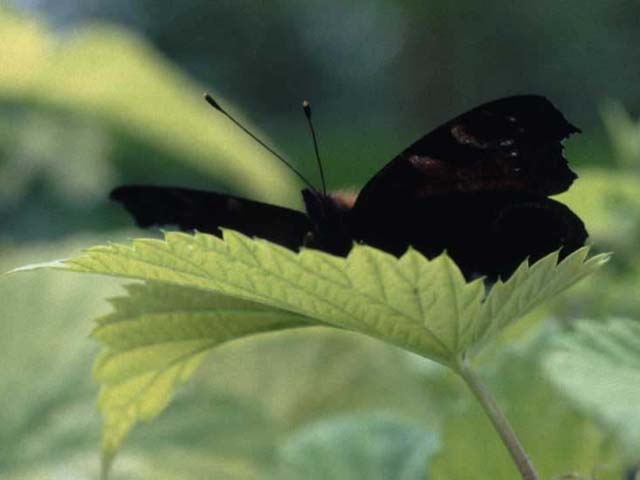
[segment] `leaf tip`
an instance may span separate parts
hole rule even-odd
[[[609,262],[613,255],[613,252],[603,252],[591,258],[590,260],[597,264],[598,267],[602,266],[607,263]]]
[[[20,267],[15,268],[6,272],[2,273],[2,275],[9,275],[22,272],[33,271],[43,269],[63,269],[67,268],[67,258],[62,260],[57,260],[46,262],[36,263],[27,265]]]

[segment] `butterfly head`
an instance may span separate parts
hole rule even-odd
[[[348,214],[355,201],[355,195],[351,195],[340,193],[332,195],[327,195],[316,190],[304,189],[302,195],[306,210],[311,223],[311,230],[305,239],[304,246],[319,249],[335,255],[345,256],[353,246],[353,240],[349,230]]]

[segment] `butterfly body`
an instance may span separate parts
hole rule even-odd
[[[588,234],[581,220],[565,206],[546,197],[567,190],[576,177],[562,154],[562,140],[577,131],[547,99],[528,95],[501,99],[476,107],[433,130],[399,154],[365,185],[354,201],[310,189],[302,190],[306,213],[218,193],[167,187],[127,186],[117,188],[111,195],[131,212],[140,226],[174,224],[184,230],[196,230],[219,235],[221,227],[234,229],[249,235],[266,239],[292,249],[307,247],[342,256],[347,255],[354,242],[364,243],[398,256],[411,246],[430,258],[447,251],[469,279],[483,274],[491,279],[508,276],[526,257],[533,261],[559,248],[564,256],[584,244]]]

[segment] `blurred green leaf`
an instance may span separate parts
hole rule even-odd
[[[211,357],[196,374],[193,385],[207,384],[218,391],[256,402],[277,422],[279,430],[288,432],[324,418],[339,415],[377,411],[392,411],[415,420],[433,429],[440,418],[432,406],[433,394],[438,393],[431,388],[432,379],[443,374],[444,368],[434,363],[364,335],[322,327],[301,328],[251,337],[226,344],[210,353]]]
[[[544,377],[539,363],[544,357],[549,335],[544,335],[524,344],[513,345],[504,351],[481,372],[509,421],[513,426],[542,479],[553,479],[570,472],[578,472],[588,478],[620,478],[620,472],[614,476],[601,476],[606,472],[619,467],[620,455],[606,434],[585,416],[579,413],[563,400],[562,396]],[[463,389],[463,385],[458,382],[458,391],[451,392],[456,400],[449,405],[441,440],[442,444],[448,446],[437,453],[432,463],[431,478],[439,480],[458,479],[500,479],[517,478],[518,474],[506,449],[496,436],[493,428],[485,414]]]
[[[584,219],[592,241],[601,249],[609,249],[615,252],[616,256],[623,255],[636,254],[635,246],[640,238],[640,196],[638,196],[638,177],[625,172],[591,168],[580,173],[580,177],[577,181],[575,187],[557,197],[562,202],[566,204],[579,216]]]
[[[304,478],[310,480],[332,479],[349,480],[427,480],[428,461],[438,447],[436,435],[411,421],[386,414],[372,415],[374,414],[339,417],[312,424],[291,435],[280,449],[280,469],[276,479],[297,479]]]
[[[640,441],[640,322],[628,319],[613,319],[605,322],[589,321],[581,321],[574,324],[572,330],[557,336],[552,343],[553,349],[545,361],[545,369],[549,377],[561,392],[577,406],[601,421],[613,432],[623,439],[629,453],[637,455],[637,447]]]
[[[633,120],[630,115],[621,104],[617,102],[610,101],[602,107],[602,117],[616,155],[616,160],[621,167],[640,171],[640,120]]]
[[[171,413],[145,428],[132,433],[126,452],[119,455],[117,464],[109,478],[117,479],[139,478],[176,480],[214,478],[224,480],[242,480],[259,479],[272,468],[275,446],[279,433],[276,425],[267,412],[249,397],[244,398],[227,394],[220,389],[214,389],[206,385],[195,385],[191,384],[177,397],[170,409]],[[95,478],[98,470],[96,463],[90,478]]]
[[[587,279],[576,286],[571,295],[564,296],[553,305],[553,314],[567,324],[576,318],[607,318],[611,316],[633,317],[640,316],[640,296],[636,295],[640,287],[640,256],[637,246],[640,241],[640,198],[638,191],[640,177],[631,172],[590,168],[580,172],[580,176],[574,187],[558,198],[569,206],[584,220],[590,235],[590,242],[597,251],[610,251],[615,252],[608,267],[598,275]]]
[[[86,361],[97,352],[96,346],[85,340],[90,328],[90,318],[105,312],[105,304],[96,300],[117,291],[113,285],[98,285],[72,278],[65,282],[49,271],[41,275],[28,275],[21,277],[0,276],[0,350],[2,354],[0,365],[0,453],[0,477],[4,479],[36,479],[66,471],[70,476],[85,471],[91,464],[94,474],[99,462],[94,450],[99,443],[100,420],[94,408],[96,389],[89,380],[90,364]],[[3,272],[28,258],[74,252],[79,241],[61,246],[24,250],[4,251],[0,259],[0,268]]]
[[[0,7],[0,43],[2,47],[0,78],[0,105],[27,107],[55,113],[58,124],[69,113],[80,114],[83,123],[101,123],[117,133],[154,146],[156,150],[184,162],[184,168],[191,168],[239,192],[275,203],[287,203],[298,196],[289,171],[222,116],[211,110],[200,97],[204,89],[193,82],[142,39],[123,29],[112,26],[95,24],[76,29],[73,34],[63,38],[56,37],[35,19],[11,13]],[[137,164],[137,170],[149,174],[149,166],[163,167],[161,159],[134,157],[129,162]],[[82,168],[84,155],[65,155],[54,161],[66,165],[68,173],[71,161]],[[121,147],[103,138],[92,145],[108,154]],[[39,136],[31,136],[31,147],[37,147]]]

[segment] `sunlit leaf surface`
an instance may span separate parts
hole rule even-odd
[[[608,257],[599,255],[586,261],[587,249],[581,249],[557,264],[557,254],[551,254],[530,266],[524,263],[508,281],[495,283],[487,294],[482,278],[469,283],[446,253],[430,261],[412,249],[399,259],[371,247],[355,246],[348,258],[339,258],[319,251],[304,250],[299,254],[262,240],[254,240],[236,232],[226,231],[223,239],[203,234],[168,233],[165,240],[136,240],[131,247],[117,244],[91,248],[83,256],[47,265],[77,272],[99,273],[149,282],[129,288],[129,297],[114,300],[115,313],[100,320],[94,335],[106,348],[96,362],[95,376],[103,385],[100,404],[105,417],[104,454],[107,465],[128,432],[138,421],[151,419],[167,406],[178,384],[191,376],[209,349],[221,343],[255,333],[302,326],[315,323],[363,333],[401,347],[456,369],[461,358],[531,309],[597,269]]]
[[[538,305],[597,269],[608,257],[601,255],[586,259],[587,248],[578,250],[557,265],[557,254],[551,254],[529,267],[525,262],[507,282],[494,284],[488,295],[481,278],[467,284],[455,263],[444,254],[430,261],[412,249],[399,259],[370,247],[356,246],[346,259],[313,250],[304,250],[298,254],[263,240],[253,240],[237,232],[226,231],[224,240],[205,234],[168,233],[165,240],[135,240],[132,246],[118,245],[91,248],[82,256],[49,266],[80,272],[99,273],[206,290],[244,299],[313,319],[326,324],[368,334],[445,364],[452,365],[468,351]]]
[[[107,347],[95,363],[94,376],[103,386],[100,396],[100,407],[105,417],[105,434],[103,440],[103,448],[107,461],[111,458],[135,422],[152,419],[167,406],[177,385],[189,378],[211,348],[227,341],[258,333],[309,325],[300,316],[264,307],[250,302],[212,294],[205,295],[196,290],[169,284],[135,284],[127,287],[128,296],[111,299],[113,313],[98,320],[98,326],[92,335]]]

